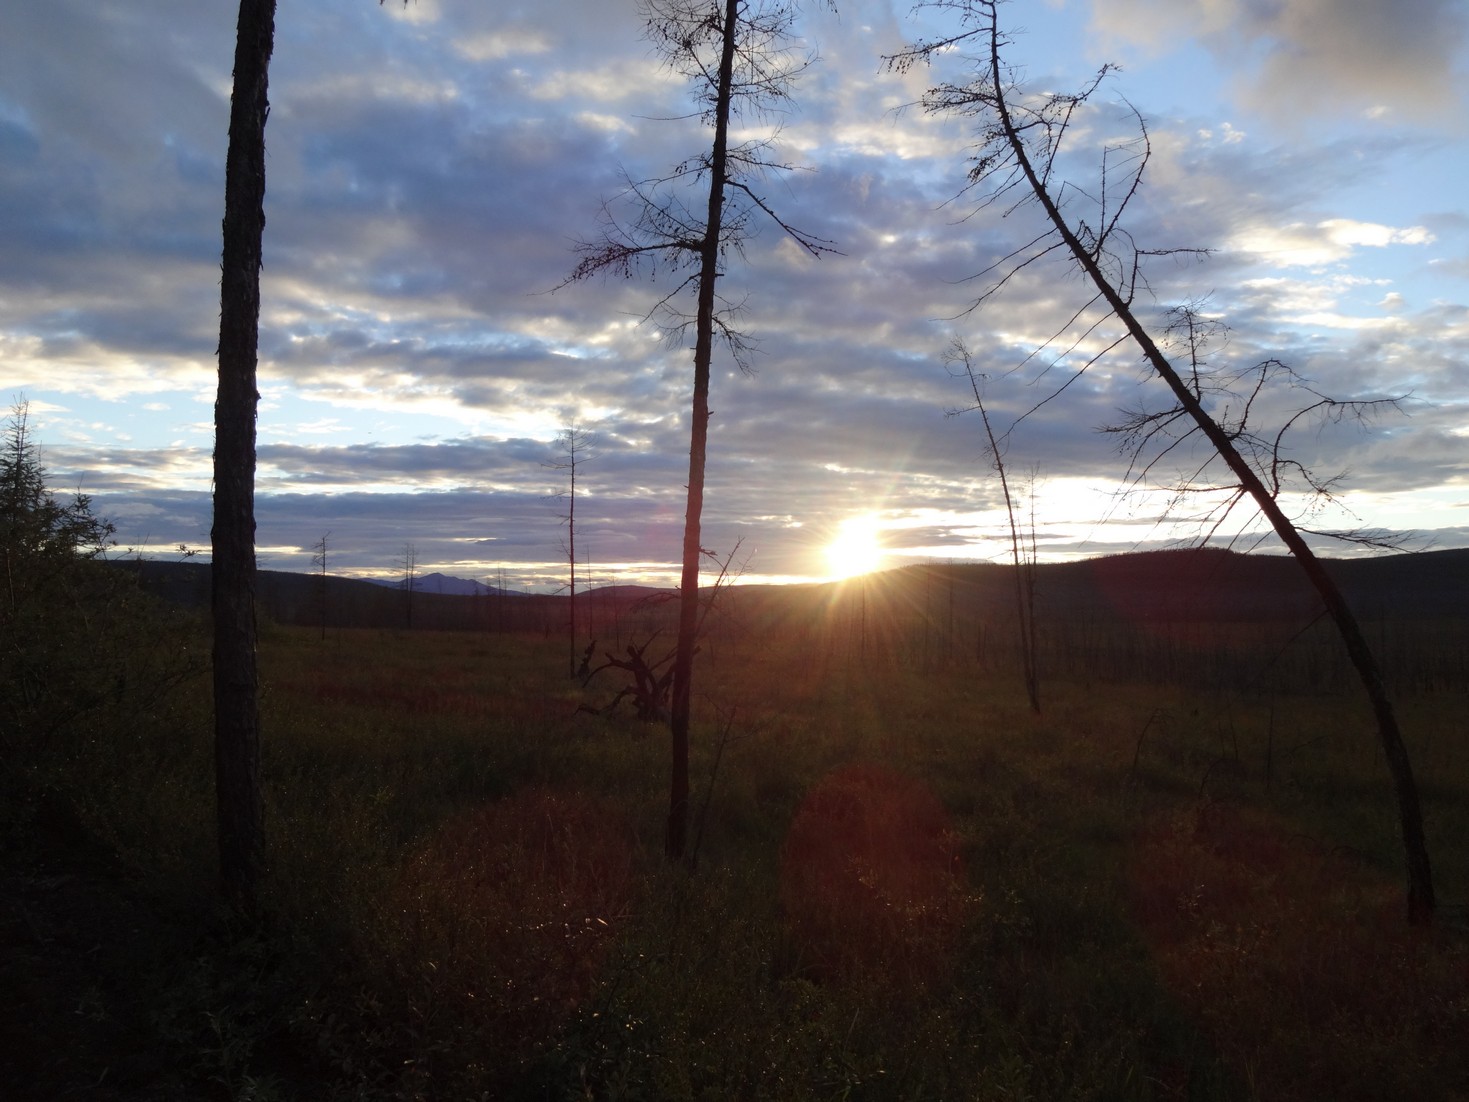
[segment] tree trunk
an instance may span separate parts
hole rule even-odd
[[[682,859],[686,847],[689,791],[689,740],[693,662],[697,641],[701,555],[701,519],[704,491],[709,412],[708,403],[719,254],[727,165],[727,148],[739,0],[725,0],[723,35],[714,117],[715,131],[711,155],[708,206],[700,257],[688,489],[681,572],[679,624],[670,707],[671,753],[670,807],[667,825],[665,852],[670,859]]]
[[[573,449],[570,460],[570,483],[568,509],[569,611],[569,676],[576,678],[578,670],[577,647],[576,557],[575,546],[576,456]]]
[[[218,841],[222,887],[226,898],[246,911],[255,908],[263,854],[263,813],[260,786],[260,743],[255,605],[254,509],[256,384],[265,182],[264,132],[268,111],[268,68],[273,46],[275,0],[240,0],[226,172],[214,481],[215,485],[212,551],[213,670]]]

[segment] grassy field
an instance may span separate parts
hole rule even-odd
[[[269,628],[262,641],[270,872],[264,925],[249,928],[213,908],[212,762],[205,682],[125,730],[103,730],[54,756],[43,791],[5,811],[12,867],[5,880],[4,1075],[25,1097],[287,1099],[1469,1099],[1469,948],[1460,905],[1469,899],[1469,699],[1463,685],[1410,692],[1399,705],[1419,777],[1443,912],[1433,931],[1407,929],[1395,812],[1366,707],[1352,691],[1227,690],[1079,664],[1046,672],[1042,715],[1031,714],[1016,672],[953,646],[907,662],[863,639],[751,630],[717,636],[701,658],[693,758],[696,868],[670,868],[660,855],[668,769],[666,729],[578,709],[605,705],[618,687],[609,670],[585,688],[567,677],[565,640],[538,636]]]

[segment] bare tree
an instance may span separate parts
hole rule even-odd
[[[413,597],[416,590],[418,567],[418,558],[415,544],[409,542],[404,545],[403,555],[400,564],[403,576],[399,587],[405,592],[406,628],[411,631],[413,624]]]
[[[553,495],[567,500],[567,511],[564,517],[567,528],[567,537],[569,612],[569,676],[576,678],[579,670],[576,586],[576,520],[575,516],[578,472],[579,466],[594,457],[586,454],[594,442],[592,434],[571,423],[558,434],[555,442],[559,459],[541,464],[548,469],[567,472],[569,486]]]
[[[1072,124],[1111,67],[1104,67],[1080,94],[1024,95],[1000,54],[1007,41],[999,26],[996,0],[936,0],[930,5],[956,14],[960,29],[941,39],[920,43],[888,60],[897,71],[976,45],[970,81],[941,84],[927,91],[921,105],[931,112],[979,119],[978,145],[969,175],[969,188],[978,189],[985,203],[1009,203],[1007,213],[1029,206],[1039,207],[1047,228],[990,271],[994,282],[974,306],[978,307],[1023,269],[1055,253],[1079,270],[1096,293],[1076,317],[1095,305],[1101,309],[1086,331],[1092,334],[1110,317],[1120,322],[1124,332],[1080,368],[1073,379],[1109,350],[1130,339],[1171,395],[1172,405],[1160,412],[1135,414],[1122,429],[1137,443],[1160,444],[1164,454],[1175,454],[1180,442],[1198,435],[1228,470],[1227,484],[1208,488],[1223,493],[1225,516],[1236,502],[1249,500],[1300,564],[1335,624],[1373,709],[1396,799],[1406,859],[1408,917],[1411,923],[1431,922],[1435,901],[1416,782],[1379,666],[1344,595],[1303,537],[1306,531],[1283,510],[1279,497],[1288,487],[1330,493],[1333,482],[1316,478],[1283,451],[1284,434],[1301,419],[1320,415],[1333,420],[1370,413],[1384,403],[1339,402],[1319,395],[1273,434],[1260,434],[1248,423],[1254,396],[1283,368],[1273,360],[1235,378],[1251,380],[1243,410],[1230,420],[1213,416],[1205,404],[1210,383],[1201,358],[1197,313],[1187,308],[1181,314],[1190,363],[1186,379],[1133,311],[1134,295],[1146,286],[1142,270],[1151,252],[1138,246],[1120,222],[1140,186],[1150,151],[1146,125],[1134,109],[1138,137],[1103,151],[1100,180],[1086,190],[1061,178],[1057,165]],[[1085,211],[1085,217],[1068,218],[1067,209]],[[1170,432],[1180,422],[1189,426],[1181,435]]]
[[[995,435],[982,394],[983,376],[976,371],[969,350],[961,338],[955,338],[949,352],[950,360],[969,381],[975,400],[974,410],[979,411],[994,469],[998,474],[1006,507],[1014,571],[1017,624],[1016,640],[1024,680],[1031,709],[1037,715],[1041,714],[1039,671],[1038,667],[1035,618],[1036,552],[1032,489],[1032,516],[1028,542],[1022,542],[1019,523],[1004,457],[1004,450]]]
[[[268,112],[268,69],[273,47],[275,0],[240,0],[227,156],[222,262],[218,393],[215,409],[214,498],[211,585],[218,839],[222,885],[227,898],[248,911],[255,907],[264,840],[260,771],[254,533],[255,424],[258,396],[256,383],[265,183],[264,131]]]
[[[321,640],[325,640],[328,616],[328,544],[330,532],[324,534],[314,547],[312,563],[319,570],[317,591],[319,608]]]
[[[671,754],[670,804],[664,848],[671,859],[682,859],[686,846],[689,792],[688,753],[692,678],[698,631],[702,516],[708,434],[710,374],[715,338],[722,339],[741,368],[748,368],[749,340],[732,325],[732,305],[720,297],[716,286],[731,252],[738,253],[760,217],[767,218],[815,257],[832,250],[829,243],[784,223],[755,187],[762,174],[792,167],[773,161],[770,138],[730,143],[731,120],[760,116],[789,102],[793,82],[812,60],[794,49],[792,35],[797,5],[767,0],[642,0],[647,36],[669,69],[691,80],[704,122],[712,131],[710,148],[679,164],[664,178],[628,183],[623,197],[633,214],[624,222],[613,203],[603,207],[604,233],[579,247],[581,258],[565,284],[608,273],[628,278],[640,272],[664,270],[683,276],[650,310],[676,338],[694,329],[694,362],[687,502],[681,566],[679,627],[674,660],[670,708]],[[692,316],[680,304],[687,292],[696,299]]]
[[[651,649],[661,633],[655,630],[641,645],[631,641],[625,649],[626,659],[605,650],[602,664],[591,668],[595,640],[587,646],[576,674],[585,686],[603,670],[615,668],[631,674],[632,678],[605,707],[598,708],[583,703],[577,711],[603,715],[611,715],[623,699],[632,697],[638,719],[648,722],[669,719],[670,693],[674,671],[670,664],[676,660],[677,645],[658,654]],[[733,568],[742,543],[738,541],[722,562],[718,562],[719,571],[712,585],[705,587],[697,624],[696,638],[701,635],[704,622],[717,606],[722,593],[743,575],[748,559]],[[663,595],[643,599],[650,602],[662,601]],[[705,550],[705,555],[714,560],[714,554]]]

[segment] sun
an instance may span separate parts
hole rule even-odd
[[[830,577],[837,580],[849,578],[872,572],[880,567],[884,554],[878,523],[873,515],[865,515],[850,518],[842,522],[834,539],[825,549]]]

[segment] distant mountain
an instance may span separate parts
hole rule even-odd
[[[528,596],[524,592],[487,585],[476,580],[460,578],[435,572],[415,577],[414,592],[420,594],[427,593],[456,596]],[[633,584],[613,584],[589,590],[578,585],[578,595],[596,598],[614,597],[620,601],[675,594],[677,590]],[[366,578],[376,585],[402,591],[403,578]]]
[[[414,581],[414,593],[427,593],[460,596],[523,596],[521,592],[487,585],[476,580],[453,577],[437,572],[416,577]],[[403,586],[403,578],[373,578],[368,580],[378,585],[401,590]]]

